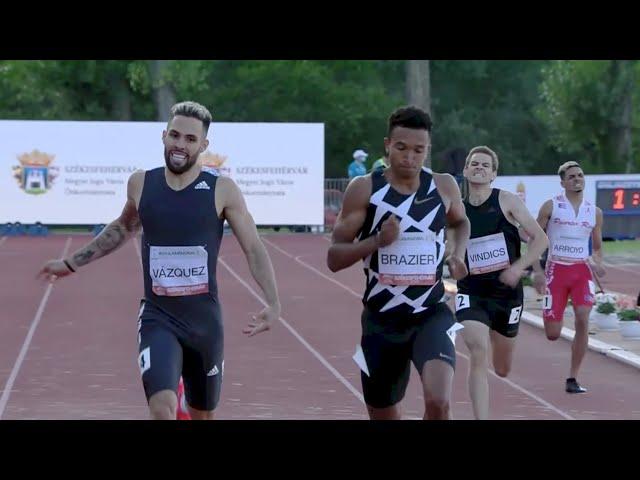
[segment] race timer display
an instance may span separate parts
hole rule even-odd
[[[603,233],[603,237],[616,238],[635,238],[640,237],[640,180],[605,180],[607,181],[596,181],[596,205],[602,209],[604,218]]]

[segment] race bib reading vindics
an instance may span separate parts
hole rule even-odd
[[[503,231],[498,233],[468,240],[467,255],[469,263],[469,274],[476,275],[501,270],[508,267],[510,264],[508,252]]]

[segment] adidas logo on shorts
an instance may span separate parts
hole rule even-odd
[[[213,365],[215,366],[207,373],[207,376],[214,376],[218,374],[219,373],[219,369],[218,369],[217,365]]]
[[[210,188],[208,184],[203,180],[194,187],[194,189],[203,189],[210,190]]]

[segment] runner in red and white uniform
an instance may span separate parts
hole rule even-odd
[[[540,267],[533,264],[536,270],[535,285],[539,292],[545,294],[543,301],[543,314],[546,334],[548,339],[553,341],[558,339],[563,325],[564,312],[570,295],[575,314],[575,336],[573,340],[570,371],[565,388],[568,393],[583,393],[587,390],[579,385],[576,378],[588,345],[588,318],[594,302],[595,288],[592,272],[599,276],[603,276],[605,271],[602,265],[602,230],[603,217],[601,209],[584,199],[583,191],[585,186],[584,173],[578,162],[570,161],[560,166],[558,170],[564,193],[546,201],[542,206],[538,215],[538,222],[548,235],[549,241],[548,257],[544,278]],[[591,237],[592,243],[592,253],[590,254],[589,241]]]

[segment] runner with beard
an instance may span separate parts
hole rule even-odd
[[[138,170],[130,176],[127,187],[127,200],[120,217],[112,222],[92,241],[66,258],[48,261],[39,273],[50,280],[70,275],[82,267],[113,252],[142,229],[141,245],[144,287],[144,295],[139,308],[138,320],[139,366],[151,417],[155,419],[175,420],[178,412],[178,386],[182,376],[190,416],[194,419],[212,419],[219,400],[224,366],[223,347],[223,324],[217,288],[216,266],[225,220],[229,223],[247,259],[252,275],[261,288],[268,306],[258,313],[243,331],[248,337],[269,330],[280,314],[280,306],[272,264],[238,187],[230,178],[219,175],[217,170],[200,166],[196,159],[208,147],[207,133],[212,117],[203,105],[187,101],[172,106],[167,127],[163,134],[165,166],[146,171]]]

